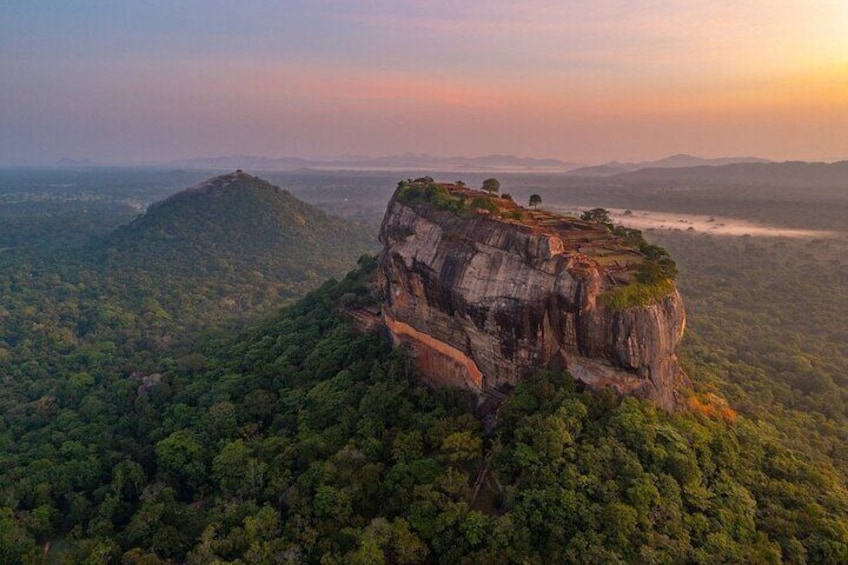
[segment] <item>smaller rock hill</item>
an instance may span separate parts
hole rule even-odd
[[[241,276],[250,275],[301,282],[319,283],[329,277],[342,275],[353,266],[358,255],[374,250],[373,237],[361,226],[326,214],[316,208],[297,199],[292,194],[257,177],[240,171],[213,178],[152,205],[146,213],[108,237],[105,246],[111,256],[120,258],[132,268],[142,268],[151,272],[203,277],[211,274]]]
[[[360,255],[377,251],[377,244],[371,230],[361,225],[328,215],[296,198],[288,192],[261,179],[239,171],[213,178],[152,205],[146,213],[106,237],[82,261],[105,282],[104,296],[118,295],[127,310],[147,320],[147,327],[160,327],[158,342],[175,333],[186,335],[201,328],[248,319],[266,312],[319,286],[329,278],[341,278],[355,265]]]

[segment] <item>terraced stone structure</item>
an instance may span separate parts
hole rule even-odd
[[[649,260],[639,247],[606,226],[535,210],[524,209],[511,200],[456,185],[425,180],[402,182],[390,202],[379,233],[383,246],[379,269],[383,321],[395,344],[410,344],[426,379],[436,385],[466,386],[479,394],[481,401],[501,398],[505,391],[544,365],[568,369],[575,378],[592,387],[610,386],[622,392],[650,399],[669,410],[676,406],[676,390],[684,380],[675,351],[685,328],[685,314],[681,298],[672,281],[663,281],[662,292],[641,304],[622,306],[606,299],[618,290],[636,285],[640,267]]]

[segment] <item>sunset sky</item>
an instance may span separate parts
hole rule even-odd
[[[347,0],[137,0],[0,0],[0,165],[39,164],[66,157],[109,163],[138,163],[238,153],[277,156],[387,155],[407,152],[471,156],[500,153],[593,163],[609,160],[644,160],[684,152],[707,157],[753,155],[775,159],[835,160],[848,158],[848,1],[844,0],[531,0],[429,1]]]

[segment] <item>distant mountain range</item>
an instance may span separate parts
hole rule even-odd
[[[644,169],[673,169],[706,166],[714,167],[733,164],[748,163],[771,163],[768,160],[754,157],[702,158],[686,154],[677,154],[659,160],[640,162],[624,162],[612,161],[602,165],[576,168],[568,171],[568,175],[590,177],[603,177],[616,175]]]
[[[574,176],[603,177],[649,168],[677,168],[701,166],[717,166],[739,163],[768,163],[768,160],[752,157],[703,158],[686,154],[673,155],[659,160],[640,162],[624,162],[612,161],[601,165],[583,166],[578,163],[552,159],[531,158],[497,154],[474,157],[455,156],[451,157],[442,157],[425,154],[408,153],[381,157],[351,156],[322,158],[272,157],[249,155],[236,155],[198,158],[175,161],[171,165],[187,168],[230,170],[239,168],[257,170],[295,170],[302,169],[325,170],[363,170],[497,172],[540,172],[567,173]]]
[[[495,154],[475,157],[441,157],[424,154],[407,153],[380,157],[353,156],[313,158],[237,155],[195,158],[170,162],[168,166],[189,169],[232,171],[238,169],[273,171],[313,170],[324,171],[396,171],[402,173],[421,172],[538,173],[557,173],[578,179],[605,179],[627,182],[653,181],[658,182],[682,179],[751,184],[770,183],[780,185],[795,183],[833,186],[845,184],[847,161],[830,163],[796,161],[776,162],[756,157],[738,157],[704,158],[686,154],[677,154],[658,160],[638,162],[611,161],[601,165],[587,166],[555,159],[544,159]],[[98,166],[93,161],[62,158],[55,165],[68,168]]]
[[[355,156],[334,158],[308,159],[295,157],[281,157],[277,158],[247,155],[237,155],[200,158],[176,161],[172,165],[188,168],[199,168],[229,170],[239,168],[257,170],[292,170],[303,169],[334,170],[399,170],[446,171],[487,172],[510,171],[565,172],[580,166],[580,164],[551,159],[526,158],[509,155],[491,155],[476,157],[440,157],[424,154],[407,154],[376,157]]]

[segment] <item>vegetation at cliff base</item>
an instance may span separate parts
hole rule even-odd
[[[39,401],[6,415],[0,518],[7,524],[3,551],[17,559],[36,558],[38,545],[60,533],[64,535],[62,559],[72,563],[99,557],[127,562],[265,562],[280,558],[302,563],[626,562],[843,562],[848,556],[848,531],[843,527],[848,499],[834,477],[789,453],[772,433],[747,420],[666,414],[647,403],[606,392],[579,392],[566,374],[543,373],[519,386],[501,409],[495,429],[487,433],[473,413],[474,400],[466,391],[424,388],[405,350],[390,351],[378,336],[353,333],[338,304],[367,301],[373,262],[364,260],[361,271],[330,283],[234,340],[208,345],[204,367],[166,362],[160,382],[147,385],[128,377],[105,382],[77,379],[76,394],[49,402]]]

